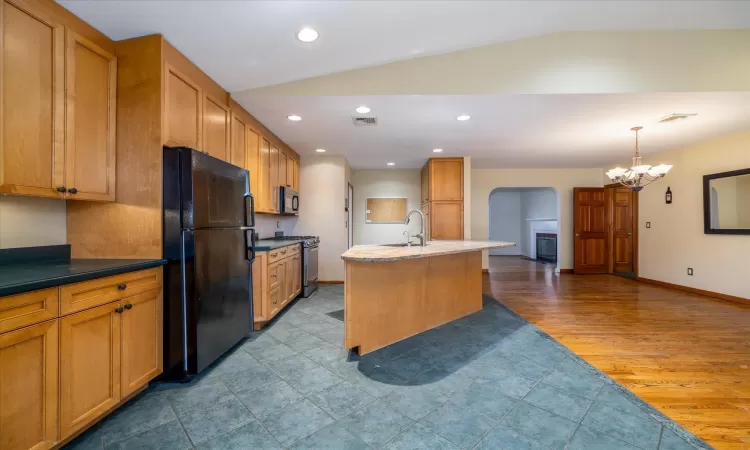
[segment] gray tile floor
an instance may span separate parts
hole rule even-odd
[[[528,323],[487,297],[482,311],[359,358],[343,350],[343,322],[328,314],[343,309],[343,287],[324,285],[314,297],[297,301],[264,331],[249,338],[190,384],[156,384],[69,445],[77,449],[101,448],[134,449],[373,449],[612,449],[673,450],[709,447]]]

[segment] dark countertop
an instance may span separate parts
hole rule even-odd
[[[166,259],[62,259],[60,260],[44,260],[36,262],[28,262],[0,265],[0,296],[4,296],[83,281],[166,265]]]
[[[275,249],[292,245],[301,245],[301,241],[285,240],[262,239],[255,242],[256,251],[267,251]]]

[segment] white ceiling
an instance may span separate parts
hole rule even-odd
[[[679,0],[625,1],[426,1],[318,1],[314,0],[294,1],[209,1],[57,0],[64,6],[115,40],[160,32],[177,48],[225,88],[231,92],[421,56],[441,53],[502,41],[561,31],[677,29],[721,29],[750,28],[750,1],[683,1]],[[303,26],[311,26],[320,32],[320,39],[312,44],[302,44],[295,39],[296,32]]]
[[[666,93],[575,95],[394,96],[354,97],[300,97],[262,96],[239,99],[244,107],[300,154],[314,154],[316,148],[325,148],[328,155],[344,155],[354,169],[384,168],[387,161],[396,162],[396,168],[419,168],[432,154],[433,147],[445,149],[439,156],[472,156],[474,168],[487,167],[604,167],[616,162],[627,162],[632,157],[633,137],[632,126],[642,125],[641,148],[644,155],[684,146],[732,132],[750,129],[750,92],[728,92],[724,93]],[[367,116],[378,116],[379,124],[373,127],[355,127],[350,117],[359,115],[353,110],[362,103],[373,109]],[[699,113],[696,117],[672,123],[657,123],[661,117],[674,113]],[[471,121],[459,122],[455,118],[463,112],[472,116]],[[285,119],[288,114],[299,114],[303,119],[299,123]]]

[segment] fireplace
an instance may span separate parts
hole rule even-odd
[[[536,259],[542,261],[553,263],[557,263],[557,234],[551,233],[536,233]]]

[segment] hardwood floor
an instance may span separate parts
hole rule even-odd
[[[512,257],[490,257],[490,271],[483,274],[484,290],[637,395],[717,449],[750,449],[750,305],[743,305],[650,285],[611,275],[556,275],[552,266]]]

